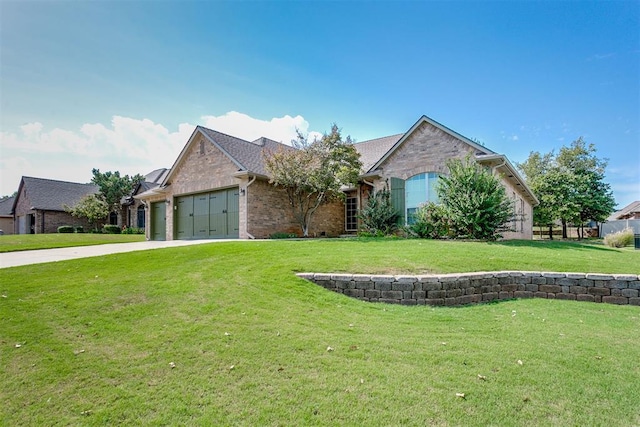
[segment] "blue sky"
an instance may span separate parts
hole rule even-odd
[[[170,167],[193,129],[198,124],[246,138],[263,135],[286,141],[297,127],[308,132],[328,130],[333,121],[357,141],[404,132],[423,114],[517,162],[525,160],[530,151],[555,151],[581,136],[597,147],[599,156],[610,159],[607,174],[620,207],[640,198],[640,2],[578,1],[517,2],[337,1],[292,2],[282,1],[241,2],[103,1],[0,1],[0,194],[11,194],[23,175],[87,182],[93,168],[143,174],[160,167]]]

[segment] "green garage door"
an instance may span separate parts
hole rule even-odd
[[[151,203],[151,227],[150,236],[151,240],[159,240],[164,241],[166,238],[166,204],[163,200],[162,202]]]
[[[239,200],[238,188],[213,192],[203,193],[190,196],[177,197],[176,226],[176,239],[209,238],[239,238],[238,226]]]

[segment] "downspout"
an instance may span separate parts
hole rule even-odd
[[[244,186],[245,194],[245,211],[248,218],[248,204],[247,200],[248,196],[248,192],[247,190],[250,185],[258,178],[254,175],[249,181],[245,187]],[[251,239],[255,239],[255,236],[254,236],[247,231],[246,233],[248,238]]]

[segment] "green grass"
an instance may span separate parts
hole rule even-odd
[[[0,236],[0,253],[7,252],[30,250],[95,245],[111,243],[122,243],[144,241],[146,236],[142,235],[109,234],[73,233],[61,233],[59,234],[32,234],[6,235]]]
[[[364,303],[328,291],[294,276],[294,271],[412,272],[448,272],[482,270],[537,270],[639,273],[640,252],[569,243],[515,242],[489,244],[408,240],[314,240],[218,243],[132,253],[0,270],[0,425],[304,425],[580,426],[585,425],[627,426],[640,424],[640,307],[549,300],[518,300],[458,308],[410,307]]]

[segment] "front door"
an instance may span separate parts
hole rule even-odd
[[[159,202],[151,203],[151,229],[150,236],[151,240],[158,241],[164,241],[166,238],[166,203],[163,201]]]

